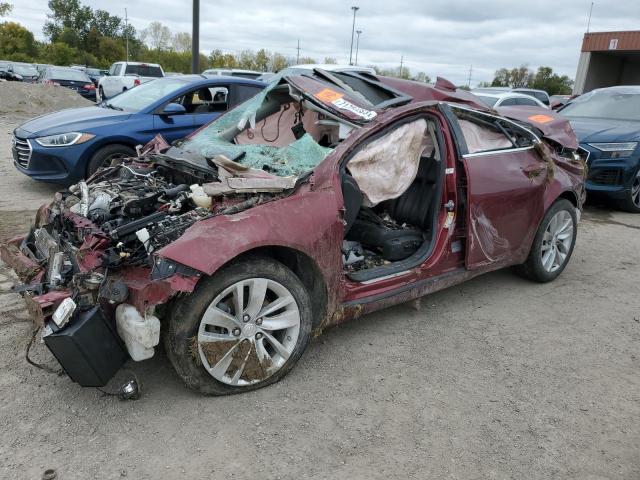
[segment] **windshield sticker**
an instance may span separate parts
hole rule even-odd
[[[349,111],[367,120],[371,120],[377,116],[376,112],[359,107],[341,98],[338,98],[330,103],[340,109]]]
[[[550,116],[542,114],[537,114],[539,115],[535,115],[528,117],[528,119],[534,122],[543,124],[546,123],[550,122],[554,120],[554,118]]]
[[[343,97],[344,95],[330,89],[326,88],[315,94],[315,97],[324,102],[330,103]]]

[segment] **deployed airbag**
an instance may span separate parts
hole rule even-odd
[[[401,126],[366,145],[349,160],[347,167],[359,186],[365,197],[365,205],[373,206],[383,201],[396,198],[409,188],[416,176],[427,133],[427,121],[423,118]]]

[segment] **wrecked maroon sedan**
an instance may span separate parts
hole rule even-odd
[[[118,161],[68,190],[40,209],[30,234],[15,238],[2,248],[2,259],[15,270],[25,284],[19,287],[47,346],[73,380],[84,386],[103,386],[128,358],[138,361],[153,357],[162,325],[167,354],[184,383],[203,394],[229,394],[262,387],[283,378],[301,356],[314,332],[378,309],[414,299],[508,265],[535,281],[550,282],[562,272],[572,255],[584,194],[584,165],[568,123],[551,112],[513,110],[509,118],[490,111],[444,81],[432,86],[351,73],[315,72],[282,78],[257,96],[172,147],[158,138],[140,151],[138,157]]]

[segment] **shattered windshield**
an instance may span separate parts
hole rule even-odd
[[[209,158],[221,155],[244,166],[268,172],[278,176],[299,176],[315,167],[332,151],[334,146],[342,139],[340,135],[341,130],[339,121],[324,114],[318,109],[309,108],[287,83],[282,81],[283,74],[279,74],[277,79],[260,93],[219,118],[186,140],[180,145],[169,150],[166,154],[177,157],[182,153],[200,155]]]

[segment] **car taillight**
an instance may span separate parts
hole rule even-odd
[[[134,86],[139,86],[141,84],[140,79],[136,78],[135,80],[134,78]]]
[[[43,83],[47,85],[60,86],[60,84],[59,83],[52,80],[44,80],[44,82]]]
[[[82,87],[86,90],[95,90],[95,85],[91,84],[87,84]]]

